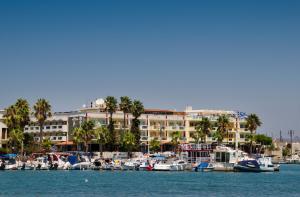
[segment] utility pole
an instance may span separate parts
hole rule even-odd
[[[292,146],[293,140],[294,131],[293,130],[289,130],[288,133],[290,136],[291,150],[291,154],[293,154],[293,150]]]
[[[280,129],[280,142],[282,142],[282,131]]]

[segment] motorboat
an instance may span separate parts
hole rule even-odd
[[[155,163],[152,170],[155,171],[171,171],[171,166],[172,164],[162,162],[159,162]]]
[[[256,160],[242,160],[244,161],[239,161],[238,163],[234,165],[234,171],[243,172],[262,172],[259,164]]]
[[[173,162],[170,166],[170,170],[173,171],[184,171],[186,167],[187,163],[183,160],[177,160]]]
[[[272,158],[270,157],[261,157],[257,159],[257,161],[260,167],[260,170],[263,172],[268,172],[279,171],[280,165],[274,165],[272,162]]]
[[[300,164],[300,156],[297,154],[293,154],[291,157],[286,159],[286,162],[289,164]]]
[[[16,161],[16,154],[5,154],[7,155],[2,155],[1,157],[0,166],[0,170],[17,170],[18,168],[19,163],[20,162]]]
[[[125,162],[123,166],[123,170],[137,170],[139,168],[140,162],[136,160],[129,160]]]
[[[153,169],[152,165],[151,165],[150,161],[143,161],[145,162],[141,162],[141,164],[140,164],[138,169],[141,171],[152,171]]]
[[[208,162],[201,162],[201,163],[192,169],[196,172],[210,172],[214,170],[214,167],[212,163]]]

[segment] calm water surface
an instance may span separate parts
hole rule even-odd
[[[82,171],[4,171],[0,172],[0,196],[98,196],[274,196],[300,196],[300,165],[282,165],[280,173],[227,173],[213,172],[205,173],[183,172],[142,172],[130,171],[126,172]]]

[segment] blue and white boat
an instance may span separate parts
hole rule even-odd
[[[208,162],[202,162],[197,166],[192,169],[196,172],[210,172],[214,170],[213,164]]]

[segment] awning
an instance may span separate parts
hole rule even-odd
[[[67,141],[63,142],[60,142],[55,145],[61,146],[68,145],[74,145],[73,141]]]

